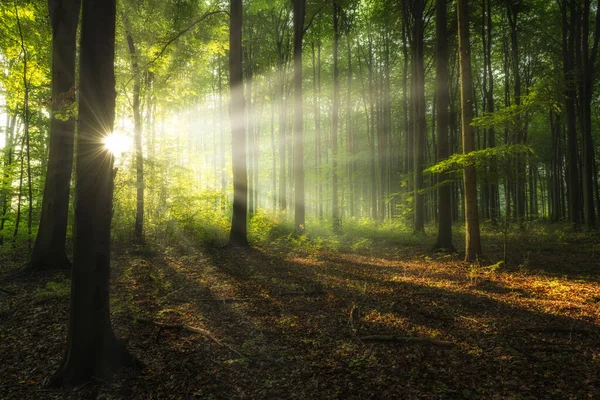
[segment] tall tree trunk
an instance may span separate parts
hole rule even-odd
[[[437,140],[437,162],[447,159],[449,155],[448,130],[448,122],[449,118],[448,107],[449,103],[448,74],[448,64],[449,60],[447,48],[448,44],[447,21],[447,8],[445,0],[436,0],[436,98]],[[451,193],[451,186],[445,182],[451,179],[448,175],[444,173],[439,175],[438,202],[439,218],[437,239],[434,248],[450,251],[455,251],[452,241]]]
[[[273,96],[273,100],[271,102],[271,137],[272,159],[272,211],[274,214],[277,210],[277,164],[275,134],[275,124],[274,119],[276,102],[275,101],[275,96]]]
[[[25,149],[25,154],[27,161],[28,204],[28,218],[27,223],[28,245],[31,249],[32,220],[33,202],[32,188],[30,140],[30,118],[31,116],[29,104],[30,90],[30,83],[28,75],[28,52],[25,46],[24,36],[16,3],[14,3],[15,14],[20,38],[21,49],[23,56],[23,73],[22,77],[24,90],[23,107],[23,121],[24,133],[23,142]],[[19,201],[17,217],[17,222],[14,237],[16,238],[18,233],[19,223],[21,215],[21,204],[23,180],[24,169],[23,148],[22,144],[21,151],[21,170],[19,188]]]
[[[413,66],[412,83],[414,96],[412,100],[413,102],[413,115],[414,149],[413,151],[414,163],[414,232],[424,232],[424,195],[422,191],[424,188],[424,180],[423,176],[426,126],[424,63],[424,16],[425,0],[415,0],[412,11],[413,19],[412,58]]]
[[[130,23],[124,13],[124,22],[133,75],[133,92],[132,105],[134,120],[134,140],[135,152],[136,174],[136,212],[134,230],[134,238],[136,242],[143,243],[144,239],[143,234],[144,206],[144,177],[143,158],[142,135],[142,126],[140,106],[141,72],[139,66],[138,55],[133,37]]]
[[[510,29],[510,34],[512,66],[512,73],[514,81],[514,102],[518,108],[521,104],[521,75],[519,67],[520,62],[518,40],[518,19],[520,12],[521,3],[508,0],[507,3],[507,12]],[[526,175],[524,157],[523,155],[517,154],[515,158],[515,199],[516,215],[518,223],[522,226],[524,224],[526,211],[525,192]],[[525,144],[524,127],[523,117],[518,114],[515,121],[514,126],[515,144]]]
[[[354,189],[354,179],[355,157],[354,151],[355,147],[354,130],[352,121],[353,117],[352,106],[352,83],[353,75],[352,64],[351,41],[349,33],[346,38],[347,50],[348,66],[347,89],[347,95],[346,116],[347,124],[346,128],[347,132],[347,167],[348,185],[349,207],[350,218],[355,216],[355,199],[356,195]]]
[[[248,168],[248,212],[251,218],[256,209],[255,198],[256,187],[253,179],[254,175],[254,161],[257,156],[255,145],[255,123],[254,106],[252,102],[253,96],[254,73],[252,63],[253,62],[252,35],[250,30],[249,44],[245,47],[243,51],[245,55],[246,81],[246,111],[248,120],[247,125],[247,138],[248,158],[247,162]]]
[[[321,115],[320,111],[321,105],[321,68],[322,70],[321,61],[321,44],[319,41],[317,44],[317,86],[316,103],[317,111],[315,125],[316,123],[316,138],[318,150],[317,155],[319,169],[318,174],[319,183],[318,184],[318,191],[319,195],[318,200],[319,205],[318,210],[318,214],[319,220],[323,220],[324,216],[324,199],[323,176],[324,176],[322,168],[323,163],[322,159],[323,153],[323,135],[321,126]]]
[[[109,303],[110,251],[110,226],[111,222],[114,180],[113,157],[103,145],[103,138],[113,129],[115,100],[114,55],[115,21],[116,5],[114,0],[83,0],[80,54],[80,84],[79,125],[77,141],[77,150],[74,243],[71,295],[71,305],[66,354],[62,364],[52,382],[57,385],[68,386],[76,385],[95,377],[104,379],[124,364],[133,364],[133,360],[128,354],[124,346],[117,341],[111,327]]]
[[[75,74],[76,36],[80,10],[80,0],[49,0],[48,4],[52,28],[52,116],[50,126],[49,152],[39,228],[32,253],[24,269],[28,271],[50,268],[67,268],[71,265],[66,255],[65,246],[67,227],[71,175],[73,162],[75,117],[69,113],[75,99]],[[67,111],[67,118],[57,118],[57,114]]]
[[[304,29],[305,11],[305,0],[294,0],[293,6],[294,8],[294,112],[294,135],[293,148],[294,182],[295,190],[294,194],[295,224],[297,232],[303,232],[305,225],[305,204],[304,181],[304,150],[303,127],[303,100],[302,83],[303,79],[302,64],[302,50]]]
[[[286,111],[284,95],[285,83],[285,72],[284,63],[285,63],[283,51],[283,38],[277,42],[279,86],[279,159],[280,163],[279,168],[280,172],[279,183],[279,207],[280,211],[284,211],[287,209],[286,178],[286,144],[287,140],[286,129]]]
[[[582,74],[580,88],[580,112],[582,125],[583,191],[584,215],[586,227],[593,230],[596,226],[596,216],[594,204],[594,180],[595,158],[594,143],[592,133],[592,111],[591,107],[593,96],[594,78],[600,31],[600,10],[598,10],[599,3],[597,3],[595,20],[594,39],[591,54],[589,46],[590,32],[589,22],[590,18],[591,0],[583,0],[582,42],[581,57]]]
[[[231,98],[230,115],[232,134],[232,155],[234,187],[233,212],[231,229],[228,247],[248,247],[247,232],[247,167],[245,123],[245,103],[243,87],[242,44],[242,27],[243,21],[242,0],[231,0],[230,19],[230,49],[229,62]]]
[[[487,56],[486,73],[488,77],[488,86],[486,103],[487,109],[487,113],[491,115],[495,112],[494,97],[494,78],[492,66],[492,10],[491,6],[492,0],[487,0],[487,10],[486,14],[487,18],[487,39],[485,51]],[[489,182],[489,202],[490,218],[495,225],[498,217],[499,219],[499,203],[497,169],[495,157],[493,157],[489,171],[490,175]],[[488,140],[487,147],[492,148],[496,147],[495,129],[492,125],[488,130]]]
[[[338,195],[338,145],[339,111],[339,81],[338,58],[338,51],[340,34],[339,29],[339,24],[341,7],[336,0],[333,0],[333,60],[333,94],[332,127],[331,141],[332,157],[332,221],[333,229],[337,230],[340,226]]]
[[[219,101],[219,110],[220,120],[219,124],[220,136],[219,150],[220,154],[219,161],[220,181],[221,191],[225,191],[227,184],[227,175],[225,169],[225,125],[225,120],[223,110],[223,92],[222,73],[221,60],[221,56],[219,53],[218,60],[218,79]],[[224,204],[222,204],[222,208],[224,208]]]
[[[576,87],[574,83],[575,73],[574,69],[575,53],[575,34],[574,32],[577,28],[577,20],[573,2],[561,2],[562,25],[563,29],[562,34],[563,69],[564,73],[564,78],[567,83],[565,91],[565,110],[567,122],[567,188],[569,220],[573,225],[576,230],[581,222],[579,208],[580,210],[579,179],[578,152],[576,122]]]
[[[468,154],[475,150],[475,131],[472,125],[473,115],[473,104],[472,81],[469,31],[468,0],[457,0],[459,53],[460,59],[461,93],[462,123],[463,153]],[[482,254],[479,226],[477,199],[477,185],[475,164],[466,164],[464,170],[465,210],[465,260],[473,261]]]

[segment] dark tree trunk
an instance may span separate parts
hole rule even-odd
[[[567,191],[569,220],[573,225],[577,229],[581,221],[580,211],[579,178],[578,151],[576,124],[576,87],[574,83],[575,39],[575,34],[574,32],[577,28],[577,20],[573,2],[563,2],[561,5],[562,23],[563,65],[564,76],[567,83],[565,91],[565,110],[567,122]]]
[[[448,83],[449,79],[448,74],[448,64],[449,60],[447,46],[448,46],[447,21],[447,8],[445,0],[436,0],[436,103],[437,135],[437,162],[447,159],[449,155],[448,130],[448,114],[449,96]],[[452,240],[451,195],[451,186],[445,182],[451,179],[448,175],[444,173],[439,176],[438,202],[439,218],[437,239],[433,249],[442,249],[450,251],[455,251]]]
[[[424,232],[424,195],[422,191],[424,188],[424,180],[423,176],[426,127],[425,95],[424,64],[424,16],[425,0],[415,0],[412,10],[413,19],[412,56],[413,69],[412,67],[413,107],[413,124],[414,140],[413,144],[414,148],[413,153],[414,161],[414,228],[415,232]]]
[[[294,196],[295,222],[295,227],[298,232],[303,232],[305,225],[305,204],[304,181],[304,150],[303,127],[303,102],[302,82],[303,78],[302,67],[302,50],[304,29],[305,11],[305,0],[294,0],[293,7],[294,5],[294,137],[293,146],[294,183],[295,189]]]
[[[114,158],[103,145],[103,138],[113,129],[115,100],[114,49],[116,0],[83,0],[80,54],[80,86],[79,125],[77,141],[77,150],[74,240],[74,251],[71,293],[71,305],[66,355],[60,368],[53,380],[54,385],[73,386],[89,380],[94,377],[104,379],[123,365],[133,365],[133,360],[122,345],[117,341],[111,327],[109,303],[110,251],[110,227],[112,215],[113,188],[115,171],[113,167]]]
[[[244,113],[245,109],[245,102],[243,88],[242,47],[242,25],[243,21],[242,0],[231,0],[230,21],[230,52],[229,61],[231,97],[230,114],[232,134],[232,155],[234,188],[233,211],[232,222],[228,247],[248,247],[247,232],[247,181],[245,119]]]
[[[475,150],[475,133],[472,125],[473,115],[473,104],[472,81],[469,31],[468,0],[458,0],[457,5],[459,36],[459,45],[461,89],[463,153],[467,154]],[[480,238],[477,202],[477,189],[476,170],[474,165],[466,165],[464,170],[465,212],[465,260],[473,261],[482,254]]]
[[[66,255],[65,246],[67,227],[71,175],[73,162],[75,117],[69,114],[67,119],[57,118],[55,114],[69,110],[75,100],[75,73],[76,37],[80,8],[80,0],[49,0],[48,4],[52,27],[52,117],[50,127],[50,138],[46,180],[45,182],[39,229],[30,258],[24,270],[36,270],[46,268],[67,268],[71,265]]]
[[[519,67],[520,62],[518,40],[518,19],[520,12],[521,2],[507,1],[507,12],[510,28],[510,34],[512,65],[512,73],[514,81],[514,102],[518,108],[521,104],[521,75]],[[525,188],[526,176],[524,156],[517,153],[515,159],[515,208],[518,223],[522,226],[525,220],[526,209],[525,194]],[[514,126],[515,144],[525,144],[524,125],[523,117],[518,114],[515,121]]]
[[[594,77],[598,47],[598,43],[600,32],[600,10],[596,9],[596,22],[593,36],[594,40],[591,52],[589,47],[590,31],[589,23],[591,4],[591,0],[583,0],[582,33],[581,60],[582,78],[580,82],[580,112],[582,129],[583,187],[583,195],[584,215],[585,223],[588,229],[594,229],[596,226],[596,214],[594,204],[594,179],[595,159],[594,142],[592,134],[592,110],[591,106],[593,97]]]

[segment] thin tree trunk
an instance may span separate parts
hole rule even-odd
[[[447,6],[445,0],[436,0],[436,85],[437,151],[437,161],[439,162],[448,158],[450,154],[449,150],[448,135],[448,107],[449,103],[448,74],[448,64],[449,60],[447,48],[448,44],[447,21]],[[451,185],[445,181],[451,180],[449,175],[444,173],[439,175],[438,202],[439,219],[437,239],[433,249],[443,249],[449,251],[455,251],[452,241],[451,193]]]
[[[414,96],[413,99],[413,114],[414,148],[413,152],[414,162],[414,232],[424,232],[424,195],[422,191],[424,187],[423,171],[424,167],[424,157],[426,128],[425,91],[424,68],[424,16],[425,0],[415,0],[412,11],[413,19],[412,58],[413,66],[412,84]]]
[[[302,82],[303,78],[302,65],[302,50],[304,29],[305,11],[305,0],[294,0],[293,7],[294,5],[294,133],[293,150],[294,182],[295,190],[294,195],[295,223],[296,231],[303,232],[305,227],[305,204],[304,181],[304,149],[303,126],[303,102]]]
[[[331,143],[332,155],[332,225],[334,230],[339,229],[340,225],[338,194],[338,143],[339,107],[339,81],[338,58],[338,52],[340,32],[339,33],[340,5],[334,0],[333,3],[333,34],[334,38],[333,47],[333,94],[332,127]]]
[[[475,150],[475,133],[472,125],[473,115],[473,101],[472,84],[471,61],[469,35],[468,0],[458,0],[457,5],[458,22],[461,87],[463,153],[468,154]],[[465,261],[473,261],[482,254],[480,238],[477,199],[477,185],[475,164],[466,164],[464,170],[465,210]]]
[[[129,52],[131,60],[131,64],[133,75],[133,94],[132,105],[134,120],[134,139],[135,153],[136,175],[136,211],[134,231],[134,240],[139,243],[144,243],[143,231],[144,211],[144,179],[143,158],[142,135],[142,126],[140,106],[141,72],[139,66],[139,62],[135,44],[132,34],[131,27],[126,15],[124,13],[124,21]]]

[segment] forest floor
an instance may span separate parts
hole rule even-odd
[[[510,237],[508,264],[467,264],[456,255],[435,255],[428,251],[432,238],[426,238],[422,244],[384,243],[367,252],[280,250],[266,248],[238,249],[174,248],[116,250],[113,265],[111,304],[114,330],[146,367],[141,371],[124,370],[110,382],[96,381],[71,390],[51,390],[43,384],[57,368],[64,351],[69,302],[69,279],[65,273],[51,273],[1,282],[0,300],[0,399],[92,398],[103,399],[237,399],[390,398],[408,399],[433,398],[600,399],[600,240],[586,235],[538,237],[524,233]],[[490,236],[484,242],[491,260],[502,259],[502,238]],[[5,275],[19,264],[3,260],[0,274]]]

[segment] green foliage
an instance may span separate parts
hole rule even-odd
[[[533,149],[529,146],[521,144],[513,144],[473,151],[467,154],[459,153],[454,154],[445,160],[441,161],[426,169],[425,172],[429,172],[437,174],[442,173],[461,173],[465,166],[471,165],[475,165],[477,169],[482,169],[491,166],[496,166],[501,165],[508,160],[518,155],[535,156]]]

